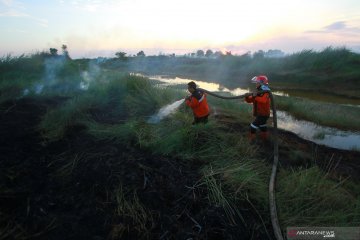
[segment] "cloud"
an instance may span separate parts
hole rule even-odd
[[[11,6],[13,2],[13,0],[0,0],[0,2],[7,6]]]
[[[324,29],[328,31],[339,30],[346,29],[346,23],[343,21],[337,21],[339,22],[335,22],[329,25],[324,27]]]
[[[86,11],[91,12],[95,12],[107,6],[108,6],[108,1],[90,0],[58,0],[58,2],[62,5],[71,5],[77,9]]]
[[[354,26],[356,27],[353,27],[349,26],[349,23],[345,21],[337,21],[318,30],[312,30],[306,31],[303,33],[310,34],[341,34],[352,35],[356,35],[360,34],[360,27]]]
[[[40,26],[44,27],[48,27],[48,20],[46,19],[34,17],[25,13],[20,12],[15,10],[7,10],[9,11],[1,12],[0,13],[0,17],[13,17],[26,18],[31,19],[38,23]]]
[[[11,9],[3,12],[0,12],[0,17],[29,17],[29,15],[18,11],[16,10]]]
[[[30,19],[34,21],[38,24],[43,27],[48,27],[48,20],[43,18],[35,17],[33,16],[18,10],[16,8],[10,7],[7,10],[0,12],[0,17],[4,17],[21,18],[25,18]],[[10,6],[12,1],[6,1],[10,4]],[[6,0],[0,0],[4,2]]]

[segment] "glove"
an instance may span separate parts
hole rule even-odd
[[[190,96],[186,96],[185,99],[185,101],[190,100]]]
[[[246,92],[245,97],[248,97],[253,96],[253,93],[247,93]]]

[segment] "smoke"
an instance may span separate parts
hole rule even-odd
[[[27,96],[32,93],[38,95],[42,94],[44,90],[47,86],[47,88],[54,86],[57,83],[58,79],[57,77],[59,72],[64,68],[65,61],[66,61],[65,57],[61,56],[55,56],[57,57],[46,58],[44,61],[44,74],[40,82],[35,83],[32,87],[24,89],[22,95],[23,97]]]
[[[58,56],[56,57],[46,58],[44,62],[45,70],[44,77],[45,85],[49,85],[50,86],[56,83],[57,76],[58,74],[63,68],[66,60],[64,56]]]
[[[43,91],[45,88],[49,88],[57,84],[58,80],[58,75],[60,71],[64,68],[65,62],[66,60],[64,56],[55,56],[57,57],[46,58],[44,61],[44,73],[43,78],[41,82],[37,83],[32,87],[31,92],[35,93],[36,95],[40,95]],[[27,89],[24,92],[23,96],[25,96],[29,94],[31,90]]]
[[[35,89],[35,93],[38,95],[41,94],[42,90],[43,92],[44,85],[42,84],[36,84],[34,88]]]
[[[30,90],[26,88],[26,89],[23,90],[23,95],[21,96],[27,96],[30,92]]]
[[[81,74],[82,81],[80,82],[80,86],[79,86],[81,90],[88,90],[88,89],[92,82],[93,82],[99,77],[101,73],[101,69],[98,65],[99,61],[97,60],[95,61],[90,61],[88,66],[88,70],[82,71]]]
[[[51,89],[57,91],[82,90],[86,91],[89,87],[101,74],[101,68],[97,65],[103,61],[103,59],[92,60],[89,62],[86,70],[80,71],[80,67],[73,64],[66,64],[67,59],[63,56],[55,56],[57,57],[46,58],[44,61],[44,73],[42,81],[37,83],[32,87],[31,91],[37,95],[42,94],[44,90]],[[24,96],[28,95],[30,90],[28,90],[23,93],[23,97]]]
[[[184,102],[184,99],[183,99],[176,101],[173,103],[165,106],[160,109],[158,113],[151,116],[147,122],[150,123],[155,124],[159,123],[162,119],[176,111],[180,105]]]

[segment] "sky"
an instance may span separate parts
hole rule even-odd
[[[311,49],[319,52],[327,46],[345,47],[360,53],[360,0],[354,0],[191,0],[42,0],[0,0],[0,56],[25,54],[57,48],[60,53],[62,44],[67,45],[70,56],[74,58],[91,57],[114,57],[116,52],[121,51],[131,55],[143,50],[147,55],[170,54],[174,53],[178,55],[193,52],[197,50],[230,51],[234,54],[242,54],[249,51],[254,52],[260,50],[278,49],[288,53],[292,53]]]

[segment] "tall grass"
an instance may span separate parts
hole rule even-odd
[[[71,99],[66,102],[63,106],[58,109],[53,109],[49,110],[43,118],[39,126],[39,127],[45,140],[53,141],[62,139],[70,128],[79,124],[81,120],[85,119],[87,115],[87,110],[91,108],[92,104],[87,101],[92,99],[90,98],[74,98],[76,99]]]
[[[277,200],[280,219],[283,227],[290,226],[354,226],[360,224],[360,202],[358,196],[352,194],[344,187],[346,180],[338,182],[328,179],[327,175],[315,166],[308,169],[301,169],[290,171],[282,169],[279,173],[278,178],[278,188]]]
[[[122,237],[127,233],[131,231],[137,233],[139,238],[144,239],[149,238],[150,231],[154,224],[154,220],[151,212],[142,205],[135,191],[131,196],[125,196],[125,192],[121,184],[111,193],[112,201],[116,203],[115,211],[114,215],[121,220],[119,224],[113,225],[110,234],[110,239],[118,239]]]
[[[169,88],[162,89],[154,87],[149,80],[142,77],[134,76],[130,76],[126,82],[126,92],[129,93],[125,96],[124,100],[127,107],[127,110],[131,116],[148,116],[152,114],[163,106],[172,102],[180,99],[184,97],[180,92]]]
[[[106,118],[112,118],[114,122],[121,124],[125,119],[131,118],[144,120],[161,107],[173,101],[183,97],[178,91],[167,89],[156,88],[150,85],[150,81],[141,77],[125,75],[121,75],[117,78],[115,77],[104,82],[93,83],[89,90],[71,98],[64,105],[57,109],[50,110],[43,118],[39,128],[43,130],[43,135],[46,139],[57,140],[62,138],[65,134],[67,129],[73,125],[81,124],[86,125],[90,128],[90,132],[102,137],[107,136],[105,127],[96,124],[93,114],[99,112],[106,113]],[[119,130],[123,128],[119,126]]]
[[[236,222],[235,218],[240,218],[244,223],[245,221],[238,209],[234,204],[232,199],[228,199],[228,196],[226,196],[224,188],[221,181],[217,180],[214,176],[215,174],[211,170],[205,174],[204,178],[204,182],[209,192],[208,194],[208,198],[209,202],[213,205],[222,207],[230,223],[235,224],[236,224]]]
[[[8,55],[0,58],[0,101],[2,102],[11,99],[20,98],[25,96],[42,94],[42,92],[37,90],[39,86],[47,90],[47,95],[51,92],[58,94],[68,92],[71,90],[78,89],[81,80],[81,78],[78,66],[74,61],[67,60],[61,56],[52,56],[44,52],[40,52],[29,55],[12,56]]]
[[[339,105],[335,104],[327,103],[321,103],[305,99],[298,98],[292,97],[286,97],[276,96],[275,98],[276,106],[278,109],[286,111],[298,118],[307,120],[322,125],[327,126],[334,127],[347,130],[360,130],[360,126],[356,120],[360,118],[360,108],[356,107]]]
[[[0,58],[0,103],[23,95],[25,89],[30,87],[36,80],[40,78],[43,67],[39,54],[29,56],[23,55],[18,56],[14,56],[8,55]]]

